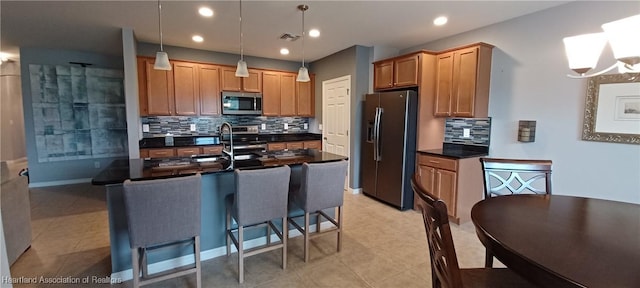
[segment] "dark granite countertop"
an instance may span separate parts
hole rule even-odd
[[[228,158],[221,156],[206,156],[186,157],[177,157],[153,159],[119,159],[115,160],[92,179],[92,185],[107,185],[123,183],[126,179],[139,180],[145,180],[172,177],[183,175],[189,175],[199,172],[203,174],[216,173],[223,173],[233,171]],[[313,149],[303,149],[292,151],[271,152],[261,155],[253,155],[257,158],[244,160],[237,160],[233,161],[234,168],[242,168],[275,166],[280,165],[298,165],[305,162],[310,163],[317,163],[335,161],[349,158],[334,154]]]
[[[165,141],[165,137],[156,137],[144,138],[139,141],[139,148],[158,148],[173,147],[196,146],[202,146],[219,145],[221,144],[219,135],[199,135],[197,136],[172,136],[173,140],[173,145],[168,145]],[[279,142],[309,141],[322,139],[322,135],[313,133],[294,133],[288,134],[260,134],[252,139],[252,141]]]
[[[469,145],[448,143],[443,143],[443,149],[423,150],[418,150],[419,153],[445,157],[455,159],[459,159],[488,156],[488,146]]]

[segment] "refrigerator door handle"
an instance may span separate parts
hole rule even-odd
[[[373,137],[374,153],[373,157],[374,161],[378,161],[378,142],[379,122],[379,107],[376,107],[375,112],[373,131]]]
[[[376,124],[375,129],[374,150],[374,154],[375,152],[374,159],[376,161],[381,161],[382,156],[381,153],[382,152],[381,145],[381,138],[380,127],[382,120],[382,115],[384,111],[383,108],[377,107],[376,110]]]

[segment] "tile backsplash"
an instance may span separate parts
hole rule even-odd
[[[444,143],[450,143],[472,145],[489,146],[490,142],[491,122],[491,118],[447,118],[445,124],[445,136]],[[465,135],[465,130],[468,129],[469,136]]]
[[[142,125],[149,124],[149,132],[143,132],[143,137],[163,136],[167,134],[190,136],[197,135],[209,135],[218,133],[220,125],[224,122],[228,122],[234,125],[257,125],[261,128],[261,124],[266,124],[266,129],[260,129],[261,134],[284,133],[308,133],[308,128],[305,129],[305,123],[308,127],[309,119],[305,117],[277,117],[255,116],[225,116],[196,117],[180,116],[155,116],[141,117]],[[197,131],[190,131],[191,124],[195,124]],[[288,123],[288,129],[284,130],[284,123]]]

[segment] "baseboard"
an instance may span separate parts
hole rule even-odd
[[[183,256],[166,260],[148,265],[149,274],[152,274],[161,272],[187,265],[194,264],[194,259],[193,254]],[[201,262],[221,256],[226,255],[226,247],[224,246],[200,252],[201,258]],[[112,283],[117,283],[130,280],[132,279],[132,269],[129,269],[111,273],[111,279]],[[244,248],[249,249],[266,244],[266,236],[255,239],[244,241]],[[291,229],[289,232],[289,238],[294,238],[303,235],[296,229]],[[332,223],[328,221],[321,222],[321,228],[325,229],[334,227]],[[315,223],[308,228],[312,231],[315,231]],[[238,252],[232,244],[231,249],[232,253]],[[275,241],[279,238],[272,233],[272,240]]]
[[[362,190],[362,188],[349,188],[349,191],[353,194],[361,194]]]
[[[56,181],[41,182],[33,183],[29,183],[29,188],[36,188],[53,186],[66,185],[72,184],[87,183],[91,183],[92,179],[93,178],[83,178],[81,179],[64,180]]]

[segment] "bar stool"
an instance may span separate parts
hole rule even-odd
[[[344,160],[340,161],[308,164],[310,163],[302,163],[302,173],[298,183],[297,179],[292,181],[290,192],[289,214],[288,221],[304,236],[304,261],[308,263],[309,255],[309,239],[328,233],[337,232],[337,251],[340,252],[342,240],[342,210],[344,195],[344,183],[347,172],[348,162]],[[321,232],[320,225],[321,216],[325,218],[336,226]],[[316,218],[316,232],[311,234],[309,230],[310,214],[315,214]],[[337,207],[337,217],[331,217],[321,210]],[[294,219],[300,217],[304,217],[304,227],[301,227]]]
[[[201,174],[196,175],[180,177],[139,181],[126,180],[123,185],[123,191],[126,215],[128,223],[129,238],[132,258],[133,282],[133,288],[196,272],[196,287],[201,287],[200,239],[201,223]],[[178,271],[156,273],[152,275],[148,275],[147,258],[146,252],[175,245],[185,245],[186,243],[194,246],[195,267],[183,267]]]
[[[225,199],[226,209],[226,239],[227,257],[231,251],[230,246],[232,241],[238,252],[238,262],[239,284],[244,282],[244,258],[257,254],[281,248],[282,252],[282,268],[286,270],[287,252],[286,247],[288,232],[286,223],[288,190],[290,175],[290,167],[286,165],[277,167],[254,169],[235,169],[235,175],[236,193],[228,195]],[[245,228],[254,227],[260,227],[267,226],[267,241],[266,245],[246,251],[243,246]],[[280,243],[272,244],[270,240],[271,228],[280,239]],[[282,220],[282,228],[280,231],[271,221],[278,218]],[[233,228],[231,224],[232,217],[238,226]],[[237,231],[237,238],[233,233]]]

